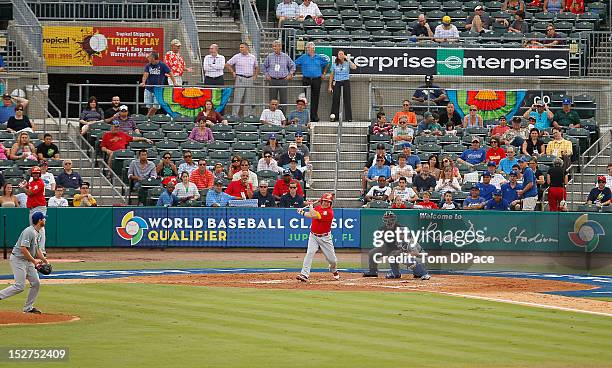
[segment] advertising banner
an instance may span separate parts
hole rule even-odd
[[[83,66],[144,67],[146,54],[155,50],[163,56],[164,48],[164,28],[110,27],[49,26],[48,26],[43,26],[43,54],[48,66]]]
[[[439,75],[472,76],[525,77],[550,77],[557,78],[562,77],[569,78],[569,49],[507,49],[503,48],[497,49],[482,48],[470,49],[424,48],[386,48],[352,47],[336,47],[318,46],[317,52],[329,56],[333,61],[339,50],[343,50],[358,68],[350,73],[357,74],[396,75]]]

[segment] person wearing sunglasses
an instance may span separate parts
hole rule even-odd
[[[262,171],[266,170],[271,171],[278,173],[282,173],[282,170],[278,165],[277,161],[272,157],[272,153],[269,151],[264,151],[263,156],[258,162],[257,171]]]
[[[148,160],[148,151],[144,148],[139,151],[137,161],[136,159],[131,162],[128,171],[128,177],[130,181],[131,187],[134,191],[138,191],[139,203],[145,204],[147,191],[141,188],[143,182],[149,179],[153,179],[157,178],[157,172],[154,163]]]
[[[247,159],[243,159],[241,160],[240,161],[240,171],[235,173],[232,177],[232,181],[236,181],[241,180],[241,175],[245,172],[248,176],[248,181],[255,189],[258,185],[258,179],[257,174],[250,170],[250,163]]]
[[[207,163],[205,159],[200,159],[198,162],[198,169],[193,171],[190,176],[190,181],[195,184],[198,190],[207,189],[212,188],[214,181],[214,177],[211,171],[207,167]]]
[[[605,176],[601,175],[597,177],[597,184],[595,188],[591,189],[586,202],[588,204],[594,204],[599,207],[608,206],[610,205],[612,197],[612,191],[606,185],[606,180]]]
[[[35,130],[34,126],[27,115],[24,114],[24,106],[20,103],[15,106],[15,115],[10,117],[7,122],[7,126],[6,130],[9,132],[14,133],[23,131],[32,132]]]
[[[172,156],[169,152],[165,152],[162,157],[162,160],[157,164],[156,169],[157,175],[165,181],[166,178],[175,178],[178,174],[178,169],[172,160]]]
[[[483,127],[484,123],[482,117],[478,115],[478,109],[475,105],[471,105],[469,109],[469,114],[464,117],[463,122],[463,128],[466,129],[466,128]]]
[[[94,197],[89,193],[90,185],[88,182],[83,182],[80,188],[80,193],[75,194],[73,198],[73,207],[96,207],[97,203]]]
[[[259,184],[258,188],[253,195],[253,199],[257,199],[259,207],[276,207],[276,202],[273,196],[271,191],[269,189],[269,184],[267,180],[262,180]]]
[[[228,178],[229,180],[233,180],[233,178],[234,174],[238,173],[241,171],[241,167],[240,162],[241,164],[242,158],[238,155],[234,155],[231,159],[231,163],[229,168],[228,171]]]
[[[178,170],[179,173],[187,172],[189,175],[198,168],[198,164],[196,164],[193,160],[193,155],[191,151],[187,150],[183,151],[183,156],[184,162],[179,165]]]
[[[297,182],[292,182],[289,186],[289,191],[280,198],[280,202],[279,206],[283,208],[300,208],[304,207],[304,198],[297,193]]]
[[[76,189],[80,187],[83,181],[79,173],[73,170],[72,166],[73,164],[71,160],[64,160],[63,165],[63,172],[58,175],[56,179],[56,186],[61,186],[65,188],[69,188]]]
[[[411,104],[410,100],[405,99],[402,103],[402,108],[399,112],[398,110],[393,117],[392,122],[395,126],[399,124],[401,118],[406,118],[406,122],[408,126],[417,127],[417,120],[415,112],[411,111]]]

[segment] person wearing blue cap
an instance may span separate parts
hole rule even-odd
[[[420,156],[414,155],[412,153],[412,144],[407,142],[405,142],[401,145],[402,149],[402,153],[406,156],[406,163],[411,166],[418,173],[420,172],[421,168],[421,161],[419,157]]]
[[[517,192],[520,197],[522,197],[522,211],[533,211],[537,203],[538,196],[537,183],[536,177],[534,171],[528,167],[527,161],[523,159],[519,159],[519,163],[523,176],[523,188]]]
[[[580,128],[580,118],[577,112],[571,109],[572,102],[571,98],[567,96],[563,98],[562,105],[562,109],[555,112],[553,118],[553,126],[557,128]]]
[[[41,212],[34,212],[31,217],[33,224],[25,228],[21,233],[12,251],[11,256],[9,261],[14,275],[14,284],[0,291],[0,300],[8,298],[24,291],[26,278],[30,283],[30,289],[23,310],[26,313],[41,314],[40,310],[33,306],[36,300],[40,287],[40,283],[36,266],[41,263],[48,264],[47,260],[43,254],[39,244],[40,238],[40,232],[44,229],[46,216]]]
[[[486,151],[480,147],[480,139],[477,137],[473,137],[471,141],[471,147],[465,150],[457,160],[458,163],[462,164],[466,164],[469,166],[477,165],[482,163],[486,161]]]
[[[553,112],[549,109],[548,105],[541,102],[536,102],[524,113],[523,117],[527,120],[530,116],[535,118],[536,122],[535,124],[535,128],[538,128],[540,131],[550,127],[554,116]]]
[[[480,196],[479,186],[473,185],[470,189],[470,195],[464,200],[463,205],[463,210],[479,210],[483,209],[486,202],[486,200]]]
[[[502,195],[503,199],[509,203],[512,210],[520,209],[520,201],[518,192],[522,189],[522,185],[518,183],[518,178],[519,174],[518,171],[512,171],[509,175],[509,182],[502,185],[501,187]]]
[[[510,204],[504,199],[503,200],[502,192],[501,190],[497,190],[493,192],[493,194],[492,199],[488,200],[486,203],[484,208],[487,210],[508,211],[509,209]]]
[[[496,189],[497,190],[495,186],[491,184],[491,181],[492,177],[490,172],[485,170],[482,174],[482,182],[477,183],[476,185],[479,189],[481,197],[488,201],[488,200],[492,199],[493,193]]]

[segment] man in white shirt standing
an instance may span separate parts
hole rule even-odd
[[[286,125],[286,119],[282,111],[278,109],[279,105],[279,101],[275,99],[270,100],[270,105],[268,109],[264,109],[260,117],[260,122],[263,124],[282,126]]]
[[[254,82],[258,75],[259,69],[257,58],[249,52],[249,46],[245,43],[240,43],[240,52],[232,57],[227,63],[226,66],[235,79],[234,92],[234,96],[232,110],[232,115],[238,115],[242,104],[244,104],[243,112],[245,116],[251,114],[253,109],[252,101],[253,91],[252,87]]]
[[[203,63],[203,68],[205,72],[205,78],[204,82],[206,86],[213,85],[223,85],[224,83],[223,75],[226,62],[223,55],[218,54],[218,44],[211,44],[209,50],[210,54],[205,56]]]

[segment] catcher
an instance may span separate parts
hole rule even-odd
[[[33,224],[24,229],[14,247],[9,261],[14,274],[14,284],[0,291],[0,300],[16,295],[24,291],[26,278],[30,283],[30,289],[23,309],[24,313],[28,313],[41,314],[41,311],[33,306],[39,291],[40,285],[38,272],[45,274],[51,273],[52,268],[43,254],[40,248],[41,232],[44,229],[46,216],[41,212],[35,212],[32,216],[32,222]]]

